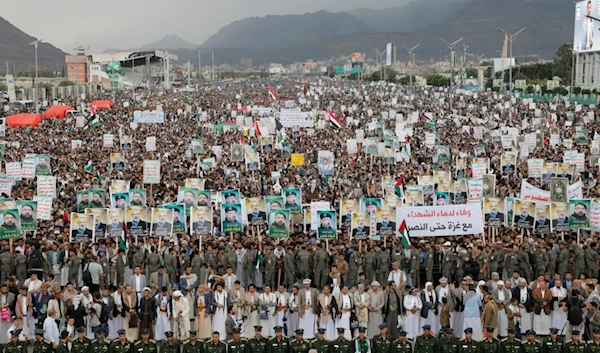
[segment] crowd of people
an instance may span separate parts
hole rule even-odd
[[[304,209],[313,201],[328,201],[339,216],[341,200],[390,199],[383,180],[402,180],[402,186],[419,185],[419,177],[445,170],[453,181],[472,177],[472,158],[487,158],[487,174],[496,175],[492,198],[519,197],[523,181],[549,192],[549,181],[528,177],[528,157],[560,163],[567,146],[550,144],[549,137],[557,132],[562,140],[573,139],[577,127],[584,126],[589,133],[588,143],[573,147],[591,160],[569,180],[583,183],[581,199],[599,198],[597,143],[598,122],[588,115],[596,107],[571,104],[567,101],[535,103],[490,92],[476,93],[380,84],[367,84],[323,78],[268,81],[229,81],[200,86],[196,92],[152,91],[127,91],[75,101],[65,100],[55,103],[80,105],[98,97],[115,101],[112,109],[100,110],[80,128],[73,119],[47,119],[34,129],[6,129],[4,163],[21,161],[28,154],[46,155],[57,182],[51,220],[38,220],[35,232],[25,231],[20,239],[1,239],[0,268],[0,344],[16,345],[34,341],[71,349],[83,344],[103,344],[107,338],[119,353],[132,341],[140,349],[161,341],[161,350],[184,341],[191,353],[198,341],[208,351],[266,350],[273,353],[309,351],[409,352],[412,346],[421,353],[458,352],[457,338],[464,339],[462,351],[471,353],[471,341],[499,352],[516,352],[515,337],[524,351],[528,342],[547,352],[565,352],[551,347],[564,336],[578,346],[587,338],[600,345],[600,320],[598,286],[598,233],[591,228],[570,231],[537,233],[504,222],[492,231],[454,236],[409,237],[407,245],[397,230],[390,236],[353,237],[349,225],[341,221],[333,238],[319,239],[302,212],[291,215],[288,238],[269,238],[269,225],[245,226],[241,232],[225,232],[222,227],[220,200],[213,200],[210,234],[195,235],[189,217],[182,217],[189,231],[163,236],[133,236],[125,229],[122,236],[95,237],[91,243],[73,241],[68,215],[80,212],[78,190],[109,190],[112,180],[126,180],[129,189],[146,189],[146,207],[177,203],[179,190],[188,178],[202,178],[205,191],[238,190],[242,199],[281,195],[282,188],[300,189]],[[315,113],[314,128],[275,128],[276,144],[265,149],[256,122],[262,118],[251,107],[272,107],[271,116],[280,109],[292,106]],[[501,159],[506,149],[498,138],[509,128],[518,128],[521,137],[529,133],[541,133],[543,142],[515,162],[514,171],[503,167]],[[361,129],[365,137],[385,141],[384,132],[393,130],[404,139],[387,144],[394,154],[374,156],[363,150],[348,154],[347,145]],[[37,189],[36,178],[14,180],[8,200],[33,200]],[[251,171],[229,151],[238,143],[258,151],[259,168]],[[133,110],[155,110],[159,105],[166,117],[162,124],[133,123]],[[151,186],[144,183],[144,160],[160,160],[160,182]],[[436,145],[448,146],[449,157],[443,162],[426,143],[426,132],[437,134]],[[103,147],[103,135],[130,136],[129,146]],[[318,151],[331,151],[335,160],[326,159],[332,173],[320,173]],[[241,114],[252,119],[242,128],[216,129],[217,124],[231,125]],[[121,152],[126,162],[115,170],[110,153]],[[284,148],[293,154],[304,154],[303,164],[294,166]],[[192,154],[191,142],[202,138],[205,151]],[[422,205],[438,205],[435,193],[425,193]],[[457,189],[447,203],[460,204],[467,202]],[[146,151],[146,137],[156,137],[156,151]],[[278,99],[267,99],[269,86],[278,93]],[[478,127],[487,132],[479,139],[472,134]],[[405,194],[399,191],[397,207],[403,207]],[[72,140],[82,140],[80,148],[72,149]],[[403,121],[403,133],[397,133],[397,121]],[[542,348],[535,339],[545,336]],[[517,152],[519,139],[515,137],[513,148]],[[419,120],[409,121],[416,111]],[[422,119],[426,112],[435,118]],[[332,114],[341,126],[334,126]]]

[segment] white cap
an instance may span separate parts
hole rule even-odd
[[[173,292],[173,297],[180,297],[182,296],[182,292],[179,290],[177,290]]]
[[[447,241],[444,243],[443,242],[443,246],[451,246],[451,242]]]

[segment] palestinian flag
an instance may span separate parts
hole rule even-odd
[[[258,270],[263,257],[262,252],[262,240],[259,234],[258,236],[258,243],[257,248],[256,261],[253,267],[254,270]]]
[[[409,248],[410,244],[408,229],[406,227],[406,223],[404,219],[403,219],[398,230],[402,239],[402,244],[404,249]]]
[[[270,96],[272,100],[277,100],[278,98],[274,91],[270,86],[268,89],[269,96]]]
[[[342,128],[342,124],[340,122],[336,117],[334,113],[330,110],[328,112],[330,122],[337,128]]]
[[[402,190],[403,184],[403,178],[401,177],[397,179],[394,189],[396,195],[401,198],[403,197],[403,188]]]
[[[102,182],[103,177],[101,173],[98,171],[96,171],[96,175],[98,180],[98,183],[101,184]]]
[[[100,121],[101,120],[97,117],[96,117],[92,120],[91,124],[93,127],[97,127],[99,125]]]
[[[435,122],[430,118],[428,116],[424,116],[425,125],[429,127],[431,127],[435,128],[436,126]]]
[[[74,162],[72,162],[71,165],[71,169],[74,171],[78,170],[77,169],[77,164]]]
[[[93,169],[93,165],[91,160],[89,160],[85,168],[85,170],[89,172],[90,171]]]
[[[409,140],[407,139],[405,144],[405,148],[404,150],[406,154],[410,159],[411,155],[411,146]]]

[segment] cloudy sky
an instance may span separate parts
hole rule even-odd
[[[252,16],[263,16],[269,14],[298,14],[320,10],[343,11],[367,6],[364,0],[219,0],[215,1],[201,0],[104,0],[100,2],[81,0],[61,0],[57,1],[31,0],[26,4],[18,2],[3,3],[1,16],[31,36],[43,39],[67,52],[80,45],[90,46],[90,51],[98,52],[108,48],[117,48],[126,49],[139,47],[157,41],[166,35],[175,34],[194,44],[201,44],[222,27],[236,20]],[[379,9],[403,5],[411,0],[370,0],[368,7]]]

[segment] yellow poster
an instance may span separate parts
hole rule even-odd
[[[291,165],[294,166],[302,166],[304,163],[304,154],[302,153],[297,153],[295,154],[291,154]]]

